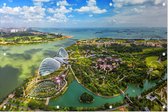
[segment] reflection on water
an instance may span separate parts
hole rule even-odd
[[[53,57],[57,54],[57,51],[47,50],[45,50],[43,54],[44,56],[48,56]]]
[[[15,68],[9,65],[7,65],[3,67],[0,67],[0,96],[4,96],[10,92],[11,92],[11,89],[7,89],[10,88],[16,88],[14,87],[18,86],[18,79],[20,71],[20,70],[19,68]],[[0,97],[0,101],[1,99],[3,97]]]
[[[24,54],[34,54],[41,51],[43,49],[38,48],[40,49],[32,49],[24,51]]]
[[[9,53],[5,55],[8,55],[6,56],[10,58],[11,57],[13,58],[11,59],[17,60],[18,58],[22,60],[30,60],[32,58],[30,54],[26,53],[22,54],[16,54],[18,53],[13,54]]]

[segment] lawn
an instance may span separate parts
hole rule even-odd
[[[143,48],[143,53],[149,53],[155,51],[159,51],[163,49],[164,48],[145,48],[144,50]]]
[[[151,57],[147,57],[145,60],[146,64],[148,67],[158,69],[163,67],[162,63],[158,61],[158,56],[149,56]]]
[[[151,56],[149,57],[148,57],[145,59],[147,67],[150,68],[152,68],[153,69],[151,73],[149,73],[153,76],[160,76],[162,73],[163,68],[164,70],[164,63],[166,62],[162,61],[164,62],[159,62],[158,60],[158,56]]]

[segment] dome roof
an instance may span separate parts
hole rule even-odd
[[[54,59],[62,64],[66,64],[67,63],[63,58],[57,57],[52,58]]]
[[[44,59],[41,63],[41,64],[39,68],[39,73],[41,76],[45,76],[50,74],[59,69],[61,65],[60,62],[59,62],[56,60],[52,58],[48,58]]]
[[[68,58],[68,54],[66,50],[65,49],[61,47],[58,51],[58,55],[63,58]]]

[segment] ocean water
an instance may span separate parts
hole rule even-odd
[[[68,35],[73,36],[74,39],[80,39],[97,38],[117,38],[134,39],[143,39],[143,38],[147,39],[154,38],[159,39],[157,38],[162,38],[166,39],[167,37],[167,29],[165,28],[33,28],[36,30],[44,32],[58,33],[62,33],[64,35]]]

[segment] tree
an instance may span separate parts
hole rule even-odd
[[[15,96],[18,97],[24,96],[23,95],[23,88],[21,87],[19,88],[17,88],[15,92]]]
[[[28,104],[29,105],[27,106],[33,110],[38,108],[39,106],[39,104],[35,101],[31,100]]]
[[[110,104],[109,103],[105,103],[104,106],[105,109],[109,109]]]
[[[84,84],[87,84],[91,82],[91,81],[90,77],[86,76],[84,76],[83,81]]]
[[[85,103],[92,103],[94,99],[93,96],[85,92],[80,96],[80,102]]]

